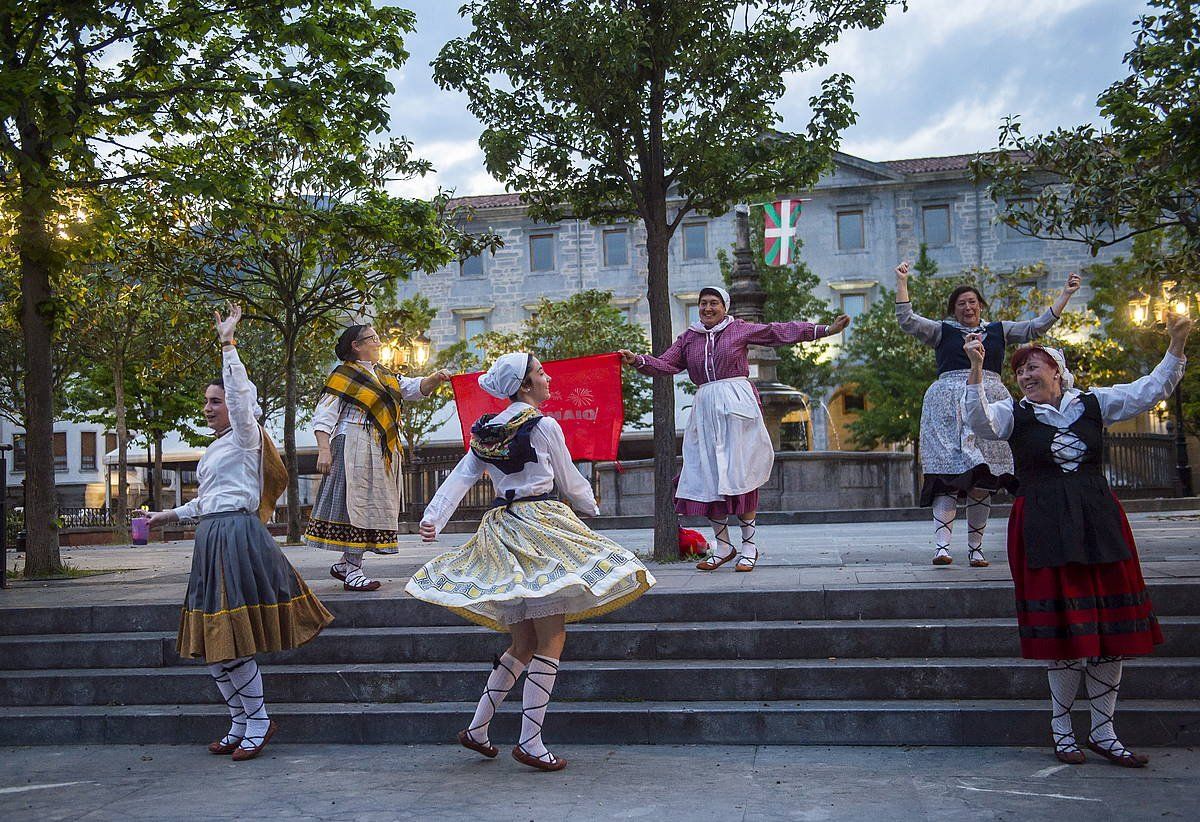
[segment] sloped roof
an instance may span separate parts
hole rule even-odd
[[[450,207],[461,208],[486,209],[495,208],[516,207],[522,205],[521,194],[517,193],[470,196],[452,198],[449,202]]]

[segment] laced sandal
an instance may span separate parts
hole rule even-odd
[[[938,549],[935,553],[932,562],[933,565],[942,566],[953,564],[953,558],[947,549]]]
[[[972,567],[989,567],[990,563],[986,559],[981,549],[976,548],[969,550],[969,565]]]
[[[245,738],[250,740],[261,739],[255,745],[252,740],[251,747],[243,747],[239,746],[232,754],[232,761],[244,761],[252,759],[259,755],[273,736],[277,727],[274,720],[270,720],[268,728],[265,734],[261,737],[255,737],[249,736]]]
[[[329,567],[329,573],[331,577],[337,580],[345,582],[346,578],[346,574],[344,570],[338,570],[340,566],[345,567],[347,563],[335,563]]]
[[[699,570],[704,571],[713,571],[732,560],[739,555],[735,552],[732,552],[724,558],[719,558],[711,553],[694,566]]]
[[[1062,763],[1070,765],[1077,765],[1086,763],[1086,757],[1077,744],[1073,733],[1058,734],[1052,731],[1055,757]]]
[[[495,758],[498,754],[498,749],[489,743],[481,743],[474,740],[471,736],[469,730],[464,729],[457,734],[458,743],[463,747],[476,752],[488,758]]]
[[[559,771],[567,767],[567,760],[558,758],[548,751],[542,756],[549,758],[536,757],[526,751],[519,745],[512,749],[512,757],[520,763],[536,769],[549,772]]]
[[[737,562],[735,564],[735,572],[749,572],[753,571],[758,560],[758,556],[751,557],[744,555],[739,555]]]
[[[357,575],[349,574],[344,582],[344,590],[349,591],[373,591],[377,590],[381,587],[382,583],[377,580],[373,580],[368,578],[360,571]]]
[[[227,735],[221,739],[211,742],[207,748],[210,753],[216,755],[227,755],[233,753],[240,745],[243,737],[235,737]]]
[[[1117,739],[1106,740],[1101,744],[1089,738],[1087,746],[1090,750],[1112,763],[1127,768],[1141,768],[1146,766],[1150,760],[1148,756],[1134,753],[1125,748]]]

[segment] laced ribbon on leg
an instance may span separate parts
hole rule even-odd
[[[756,518],[745,519],[739,515],[738,517],[741,527],[742,555],[753,559],[757,559],[758,553],[755,542],[756,526]]]
[[[1114,756],[1126,756],[1130,754],[1116,736],[1114,722],[1115,709],[1122,677],[1123,661],[1121,657],[1100,657],[1086,666],[1086,679],[1091,715],[1091,727],[1089,738],[1091,742]]]
[[[263,682],[258,665],[253,657],[245,657],[222,665],[234,687],[234,692],[241,701],[246,715],[246,733],[239,747],[246,749],[252,749],[262,744],[269,729],[269,717],[265,706]]]
[[[346,552],[343,556],[343,560],[346,566],[345,579],[345,584],[353,589],[365,588],[375,581],[366,576],[362,569],[363,563],[363,554]]]
[[[981,547],[992,505],[992,492],[981,489],[973,489],[967,498],[968,547],[969,553],[968,557],[970,561],[985,560]]]
[[[954,523],[957,513],[957,497],[952,494],[936,494],[933,500],[932,509],[935,526],[935,558],[943,556],[950,557],[949,549],[951,541]]]
[[[733,555],[734,549],[729,536],[729,531],[727,523],[727,518],[717,519],[710,517],[709,521],[712,527],[716,543],[710,550],[710,556],[714,559],[724,559]]]
[[[1084,662],[1081,658],[1070,660],[1057,660],[1050,662],[1047,673],[1050,687],[1052,712],[1051,725],[1053,739],[1056,751],[1064,753],[1074,753],[1081,752],[1076,742],[1071,719],[1071,711],[1077,694],[1084,669]]]
[[[528,666],[523,694],[522,722],[521,737],[518,746],[525,754],[547,763],[558,761],[545,747],[542,737],[542,729],[546,711],[555,682],[559,666],[559,660],[541,656],[535,654]]]
[[[467,733],[473,741],[483,745],[490,745],[488,731],[490,723],[496,712],[518,679],[525,666],[519,659],[506,652],[501,656],[495,657],[493,661],[493,670],[489,677],[484,691],[470,725],[467,729]]]
[[[246,714],[239,694],[223,664],[217,663],[208,666],[209,671],[214,679],[231,715],[231,726],[227,734],[221,739],[219,744],[226,746],[239,743],[246,734]]]

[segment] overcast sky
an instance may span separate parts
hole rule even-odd
[[[843,134],[843,151],[875,161],[972,152],[995,147],[998,124],[1006,114],[1020,114],[1027,134],[1099,120],[1094,101],[1098,93],[1126,73],[1120,61],[1132,44],[1133,21],[1145,10],[1145,4],[1128,0],[910,0],[908,13],[893,12],[880,30],[850,33],[832,48],[829,66],[788,80],[788,91],[778,104],[783,130],[802,131],[808,120],[807,100],[830,73],[845,72],[853,76],[858,123]],[[477,143],[480,127],[460,94],[442,91],[432,82],[429,64],[445,41],[466,33],[467,24],[456,16],[460,0],[399,0],[417,14],[417,32],[406,41],[411,60],[391,78],[397,89],[392,104],[392,133],[414,140],[417,155],[433,162],[438,173],[401,187],[404,194],[429,196],[441,185],[461,196],[504,192],[504,186],[487,175]]]

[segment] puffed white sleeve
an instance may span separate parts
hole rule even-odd
[[[466,494],[484,474],[487,465],[469,450],[442,483],[426,507],[421,524],[432,524],[440,534]]]
[[[1103,420],[1106,425],[1132,418],[1155,407],[1157,403],[1169,397],[1183,378],[1186,360],[1167,352],[1162,360],[1151,373],[1131,383],[1091,389],[1091,393],[1098,399]]]
[[[965,402],[966,422],[974,433],[982,439],[993,440],[1005,440],[1011,435],[1014,424],[1012,398],[1004,398],[998,401],[989,403],[984,392],[984,386],[980,384],[967,384],[965,391]]]
[[[325,391],[318,401],[312,419],[312,426],[314,431],[320,431],[332,436],[336,428],[340,412],[341,399]]]
[[[564,500],[575,510],[595,516],[600,513],[590,483],[578,470],[567,447],[564,434],[558,422],[551,417],[543,417],[534,430],[531,440],[536,450],[548,454],[556,488]]]
[[[410,377],[400,376],[398,379],[400,384],[402,399],[411,401],[416,400],[421,400],[427,397],[421,390],[421,384],[424,378],[422,377]]]
[[[228,409],[231,432],[235,443],[241,448],[254,450],[261,447],[261,435],[255,412],[257,401],[255,388],[240,360],[235,345],[222,350],[222,373],[225,391],[225,401]]]

